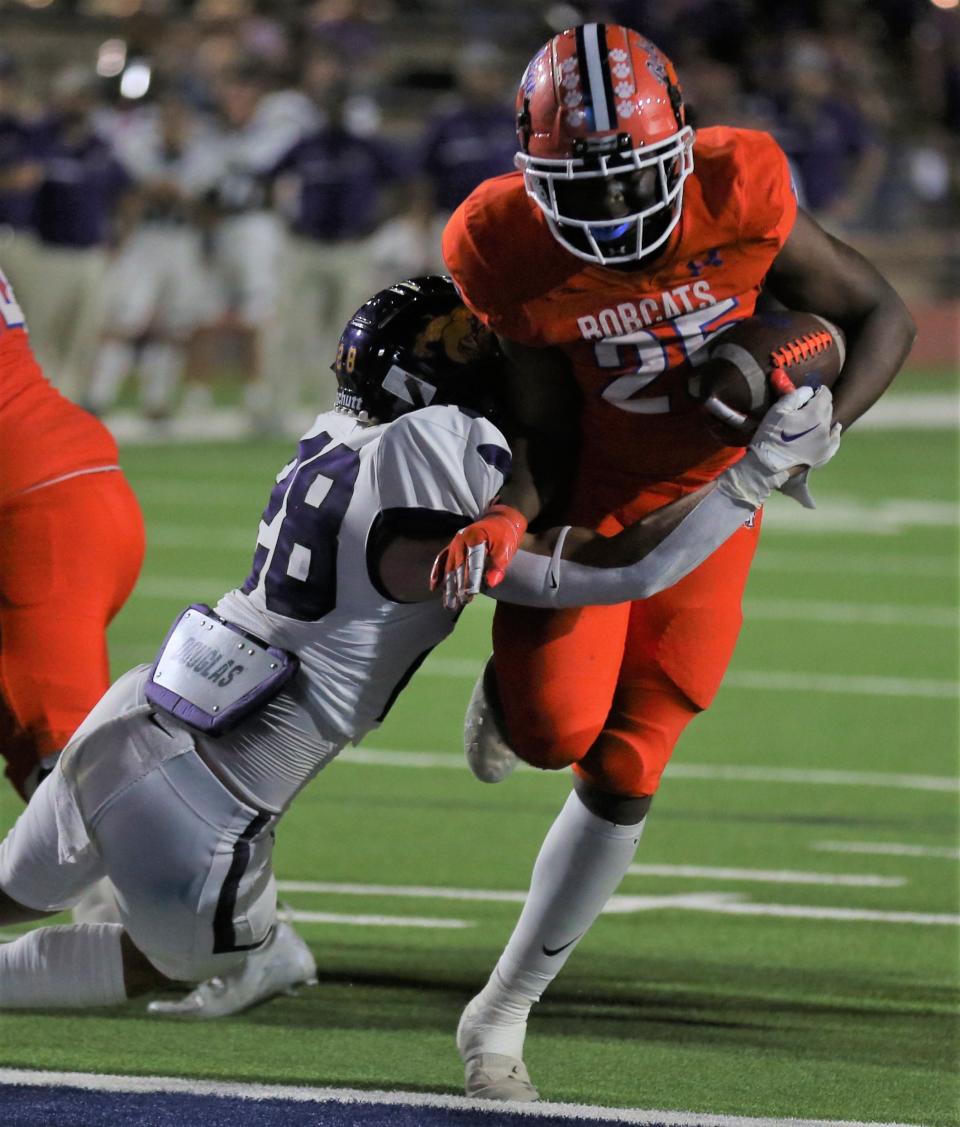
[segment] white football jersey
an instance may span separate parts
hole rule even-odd
[[[296,458],[281,470],[260,524],[253,568],[243,588],[231,591],[217,603],[216,613],[265,641],[297,654],[302,667],[292,683],[260,712],[220,739],[201,737],[207,755],[262,808],[279,809],[347,742],[357,740],[381,722],[394,699],[428,652],[452,631],[456,619],[436,599],[415,603],[396,603],[377,587],[375,563],[367,557],[371,534],[381,513],[390,510],[445,512],[476,520],[498,494],[510,469],[507,440],[489,420],[449,406],[433,406],[413,412],[383,426],[365,426],[335,411],[320,415],[300,441]]]

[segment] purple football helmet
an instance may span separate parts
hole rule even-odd
[[[378,423],[387,422],[403,414],[433,404],[455,404],[488,414],[495,413],[501,366],[494,334],[480,323],[462,302],[450,277],[427,276],[397,282],[374,295],[353,315],[343,331],[332,368],[338,380],[336,410]]]

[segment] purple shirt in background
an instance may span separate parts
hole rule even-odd
[[[421,168],[434,184],[436,208],[452,212],[482,180],[512,171],[518,146],[513,109],[499,105],[479,107],[463,105],[437,117],[428,125],[422,148]]]
[[[786,153],[799,178],[805,205],[814,211],[827,208],[845,193],[853,165],[867,146],[872,143],[871,133],[857,110],[847,103],[831,99],[821,105],[811,118],[791,113],[789,106],[772,129],[775,137]]]
[[[107,239],[114,206],[119,196],[131,183],[130,177],[116,159],[108,142],[96,135],[90,135],[78,143],[67,143],[55,125],[49,130],[49,140],[44,153],[45,179],[35,197],[33,212],[33,226],[44,243],[55,246],[86,248],[103,244]]]
[[[328,126],[298,142],[275,166],[271,176],[294,174],[300,182],[297,208],[292,220],[293,229],[298,233],[317,240],[330,242],[362,237],[370,233],[380,218],[381,191],[384,186],[401,178],[404,172],[398,157],[378,140],[359,136],[337,126]]]
[[[38,142],[37,131],[13,115],[0,114],[0,173],[26,162],[40,160],[42,147]],[[19,230],[29,228],[31,221],[35,194],[35,190],[25,191],[0,191],[0,224]]]

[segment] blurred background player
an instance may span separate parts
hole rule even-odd
[[[226,67],[217,77],[214,88],[222,131],[216,146],[221,166],[204,200],[209,225],[210,271],[206,280],[209,310],[193,347],[202,349],[226,329],[240,339],[236,368],[245,387],[246,405],[253,419],[269,422],[273,411],[272,391],[263,381],[267,365],[274,359],[267,355],[268,335],[274,328],[278,310],[283,231],[279,216],[271,206],[268,175],[281,155],[311,128],[316,118],[312,106],[300,92],[271,89],[269,73],[254,61],[242,60]],[[202,353],[190,367],[193,374],[210,365],[210,359]]]
[[[127,211],[128,228],[104,280],[103,338],[83,402],[98,415],[111,408],[123,383],[136,369],[139,375],[141,408],[148,419],[164,419],[171,413],[181,379],[187,346],[204,313],[206,275],[201,236],[195,214],[199,198],[213,187],[221,171],[216,134],[200,122],[188,103],[173,92],[161,97],[153,113],[139,117],[117,136],[116,153],[134,182]]]
[[[512,75],[505,56],[495,45],[481,41],[466,45],[456,58],[456,93],[445,103],[441,103],[427,123],[421,149],[421,171],[436,214],[446,219],[481,181],[512,170],[516,146],[515,114],[508,95]]]
[[[23,96],[19,65],[15,56],[0,47],[0,255],[11,275],[17,277],[22,297],[30,291],[29,281],[36,272],[36,240],[32,225],[34,196],[43,179],[43,165],[38,156],[36,108],[32,114]]]
[[[82,399],[86,392],[104,309],[108,248],[113,239],[114,213],[132,182],[95,123],[96,77],[91,67],[72,63],[56,75],[52,87],[51,112],[38,131],[38,148],[44,174],[33,199],[32,220],[39,241],[35,271],[31,276],[29,317],[36,336],[38,360],[57,386],[73,399]]]
[[[284,252],[280,314],[276,327],[280,335],[271,354],[270,373],[275,394],[274,409],[288,412],[299,400],[304,387],[315,388],[318,359],[334,355],[342,327],[374,287],[374,252],[369,238],[390,207],[391,192],[403,174],[397,153],[360,126],[350,101],[349,72],[346,61],[325,48],[312,50],[303,69],[302,84],[315,107],[318,125],[282,155],[269,173],[290,228]],[[327,399],[331,403],[335,396],[335,382],[331,378]]]
[[[788,161],[769,133],[721,127],[694,130],[686,123],[679,81],[671,61],[650,40],[622,26],[591,22],[555,36],[528,64],[517,96],[518,173],[484,182],[455,213],[444,234],[444,256],[466,304],[498,334],[513,371],[506,384],[515,427],[513,476],[489,514],[453,539],[446,571],[462,566],[465,553],[489,551],[488,583],[499,583],[528,521],[550,503],[568,520],[609,535],[717,476],[741,456],[711,430],[690,386],[710,335],[753,312],[762,285],[790,308],[814,311],[842,327],[847,337],[847,359],[835,391],[835,421],[847,427],[875,402],[898,372],[914,338],[913,322],[895,291],[863,257],[825,233],[796,203]],[[521,1061],[527,1015],[620,883],[637,849],[648,809],[677,741],[690,720],[712,704],[732,655],[742,622],[741,598],[760,532],[759,514],[678,584],[643,602],[556,612],[499,604],[493,624],[494,662],[508,741],[527,763],[550,770],[574,766],[575,789],[544,842],[521,919],[486,987],[465,1010],[458,1034],[468,1094],[497,1098],[537,1098]],[[782,487],[812,508],[802,477]]]
[[[0,272],[0,612],[0,753],[6,761],[6,776],[26,802],[82,720],[109,685],[106,627],[134,587],[144,555],[144,530],[139,506],[119,467],[116,444],[103,425],[52,388],[32,355],[22,313],[8,279]]]
[[[439,102],[426,122],[419,149],[416,180],[410,186],[408,202],[402,213],[384,222],[372,241],[378,279],[385,281],[406,267],[430,273],[443,268],[440,242],[443,228],[452,212],[481,180],[512,170],[515,147],[514,114],[510,99],[509,69],[505,54],[492,44],[480,41],[469,44],[458,53],[454,74],[455,90]]]

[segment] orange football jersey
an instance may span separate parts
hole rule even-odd
[[[115,441],[102,423],[64,397],[50,385],[32,354],[22,311],[4,274],[0,270],[0,504],[32,487],[73,473],[117,465],[118,453]]]
[[[450,219],[443,236],[444,258],[466,304],[499,335],[525,346],[559,348],[566,354],[583,395],[583,470],[627,491],[667,479],[691,488],[715,476],[743,451],[720,445],[705,428],[702,409],[690,391],[707,339],[721,327],[752,314],[763,279],[788,236],[796,215],[796,202],[786,156],[768,133],[715,126],[698,132],[694,150],[694,168],[685,185],[681,220],[664,254],[643,270],[623,271],[585,263],[563,249],[552,236],[541,210],[526,195],[521,174],[513,173],[483,182]]]

